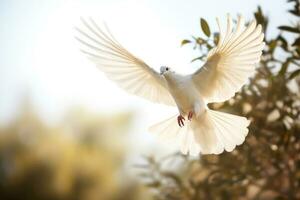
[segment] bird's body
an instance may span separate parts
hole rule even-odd
[[[174,100],[179,111],[179,116],[177,117],[177,121],[180,127],[186,125],[185,129],[177,129],[173,126],[176,122],[176,115],[164,121],[158,123],[150,127],[150,132],[158,133],[164,139],[168,140],[174,137],[174,133],[177,133],[183,142],[180,150],[184,153],[188,153],[196,155],[200,152],[204,154],[218,154],[223,152],[224,148],[228,151],[232,151],[235,147],[243,142],[246,135],[247,135],[249,122],[246,118],[238,116],[215,111],[210,110],[207,106],[205,100],[201,95],[195,84],[195,83],[190,75],[182,75],[170,70],[162,74],[166,82],[167,87]],[[222,140],[224,141],[223,147],[217,143]],[[193,117],[189,116],[192,112]],[[188,121],[184,122],[185,119],[189,119]],[[227,130],[221,131],[222,128]]]
[[[164,77],[167,83],[168,90],[172,96],[176,104],[179,111],[180,115],[184,116],[188,115],[189,112],[193,112],[196,116],[198,116],[204,111],[206,106],[203,99],[199,93],[190,77],[191,76],[186,76],[180,75],[174,72],[164,73]]]
[[[194,73],[187,75],[180,75],[171,70],[169,67],[161,67],[159,74],[140,59],[136,57],[124,48],[112,35],[109,30],[103,31],[92,19],[88,22],[82,20],[86,30],[77,29],[84,39],[76,37],[83,46],[82,52],[86,54],[107,76],[110,79],[114,81],[122,88],[131,93],[142,97],[154,102],[177,107],[179,111],[179,116],[173,116],[150,127],[150,131],[158,134],[163,138],[169,139],[176,138],[180,139],[182,153],[186,154],[188,153],[196,155],[200,153],[207,154],[218,154],[224,151],[231,151],[238,145],[242,144],[248,132],[249,120],[244,117],[216,111],[209,109],[206,104],[213,102],[222,102],[227,100],[234,96],[247,81],[250,76],[255,72],[255,64],[259,61],[264,45],[263,40],[264,36],[261,26],[256,24],[255,20],[245,27],[244,19],[240,16],[238,17],[236,29],[233,29],[231,17],[227,16],[227,30],[223,33],[218,20],[220,34],[217,46],[208,53],[207,60],[203,66]]]

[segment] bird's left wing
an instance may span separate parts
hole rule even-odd
[[[81,51],[85,54],[96,64],[99,69],[105,73],[107,77],[117,83],[122,88],[128,92],[147,99],[154,102],[169,105],[175,105],[174,101],[167,89],[166,82],[159,74],[140,59],[136,57],[124,48],[112,35],[106,26],[106,31],[103,31],[91,18],[88,23],[86,20],[82,19],[85,30],[76,28],[80,35],[80,37],[75,37],[82,45]]]
[[[219,40],[217,46],[210,51],[206,63],[197,71],[191,75],[191,79],[193,80],[194,84],[207,103],[214,102],[221,102],[230,98],[245,84],[248,79],[255,71],[255,64],[259,62],[262,51],[264,46],[262,29],[261,25],[257,25],[255,20],[250,23],[247,27],[244,27],[244,19],[240,16],[238,17],[237,26],[235,30],[232,29],[232,20],[228,14],[227,21],[227,29],[224,35],[221,29],[219,21],[217,20],[219,26],[220,32]]]

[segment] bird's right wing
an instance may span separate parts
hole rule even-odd
[[[168,105],[175,105],[175,103],[167,88],[165,80],[154,70],[141,60],[133,55],[128,51],[115,39],[107,28],[105,33],[91,18],[89,23],[83,19],[82,20],[83,24],[86,31],[76,28],[81,37],[75,37],[82,45],[81,51],[89,57],[97,66],[101,70],[105,73],[107,77],[117,83],[122,88],[128,92],[145,98],[151,101]]]

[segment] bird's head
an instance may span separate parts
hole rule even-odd
[[[161,75],[165,75],[173,72],[170,67],[165,66],[161,66],[163,67],[160,67],[160,73]]]

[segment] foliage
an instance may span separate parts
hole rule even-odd
[[[122,172],[126,154],[125,144],[119,141],[125,141],[127,129],[131,116],[127,113],[106,117],[81,110],[68,113],[63,121],[63,125],[47,126],[32,110],[30,106],[24,103],[24,109],[14,122],[5,127],[0,127],[0,199],[7,200],[106,200],[110,199],[115,200],[127,199],[131,200],[144,198],[141,193],[140,187],[134,181],[130,179]],[[126,183],[122,180],[126,178]]]
[[[178,170],[170,171],[169,167],[161,167],[167,165],[165,160],[159,160],[147,157],[145,166],[140,168],[148,186],[155,191],[154,195],[156,199],[166,200],[173,199],[187,200],[210,199],[300,199],[300,106],[299,85],[300,63],[300,4],[298,0],[289,0],[288,4],[294,7],[288,11],[293,18],[294,23],[278,27],[278,35],[274,37],[265,39],[266,45],[256,74],[244,88],[231,99],[223,103],[209,105],[211,108],[245,116],[251,120],[249,132],[244,144],[238,147],[232,152],[226,152],[219,155],[202,155],[197,159],[187,159],[178,165]],[[194,49],[201,50],[203,55],[192,60],[204,60],[209,50],[217,43],[218,37],[217,33],[209,34],[209,25],[202,20],[201,26],[206,37],[193,36],[191,40],[183,40],[182,45],[194,45]],[[268,19],[263,13],[259,6],[254,15],[257,21],[263,25],[265,33],[268,37]],[[168,159],[176,159],[175,155]]]

